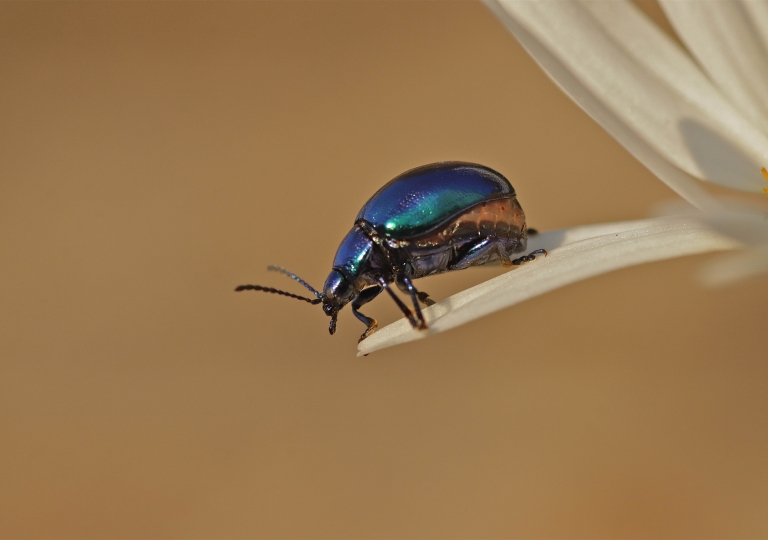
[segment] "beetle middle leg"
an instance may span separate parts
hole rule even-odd
[[[426,292],[420,291],[417,294],[418,299],[426,306],[428,307],[435,304],[436,302],[430,298],[428,294]]]
[[[381,287],[386,290],[389,295],[398,306],[402,312],[408,319],[413,328],[422,328],[422,324],[417,320],[413,313],[397,296],[388,285],[386,281],[382,276],[378,280]],[[421,320],[423,323],[423,316]],[[420,315],[420,308],[419,313]]]
[[[428,293],[421,291],[417,291],[414,289],[416,296],[421,303],[428,307],[437,303],[432,299],[431,299]],[[397,284],[400,290],[408,294],[410,294],[408,287],[400,281],[398,281]]]
[[[355,316],[357,318],[367,326],[366,330],[359,338],[358,343],[365,339],[369,335],[378,327],[378,323],[374,318],[368,317],[358,311],[360,307],[374,299],[382,290],[382,286],[375,286],[363,290],[353,301],[351,305],[352,312]]]
[[[408,276],[403,274],[397,277],[396,282],[399,288],[404,292],[408,293],[412,300],[416,317],[419,322],[418,329],[423,330],[427,329],[428,327],[423,315],[419,304],[419,300],[426,302],[427,299],[433,303],[426,293],[421,293],[417,290]]]

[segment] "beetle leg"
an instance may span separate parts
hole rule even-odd
[[[498,254],[499,260],[502,266],[507,266],[517,265],[534,260],[536,254],[543,254],[546,256],[546,251],[542,249],[533,251],[529,254],[516,259],[512,260],[503,240],[492,238],[486,238],[473,245],[460,259],[449,268],[451,270],[465,269],[471,266],[479,266],[486,263],[488,259],[492,256],[494,250]]]
[[[546,257],[546,251],[542,249],[533,251],[528,255],[513,260],[511,257],[512,251],[508,251],[504,241],[496,240],[495,242],[501,265],[505,267],[522,264],[520,263],[535,260],[535,254],[543,253]]]
[[[397,286],[409,294],[412,300],[414,307],[414,311],[416,315],[416,318],[419,322],[418,329],[423,330],[428,328],[419,304],[419,292],[414,286],[410,278],[405,275],[400,275],[397,279]]]
[[[409,308],[401,301],[391,289],[384,278],[380,276],[379,283],[383,289],[387,291],[387,292],[395,302],[403,313],[408,319],[411,325],[415,328],[419,328],[420,325]]]
[[[428,294],[422,291],[421,291],[417,293],[417,295],[418,299],[427,307],[435,304],[436,302],[430,298]]]
[[[491,255],[494,250],[497,250],[497,241],[492,238],[485,238],[472,245],[458,260],[449,267],[449,270],[458,270],[465,269],[472,266],[478,266],[484,264]],[[500,257],[503,261],[503,257],[500,253]],[[506,255],[506,249],[503,254]]]
[[[543,249],[537,249],[526,255],[512,261],[512,265],[518,265],[535,260],[535,254],[543,254],[546,258],[547,251]]]
[[[495,243],[500,263],[504,267],[511,267],[514,263],[511,258],[510,254],[507,250],[504,242],[499,240],[498,239]]]
[[[427,307],[435,304],[436,302],[429,297],[428,293],[421,291],[416,291],[416,295],[419,301]],[[400,290],[406,293],[410,293],[407,288],[403,283],[398,282],[398,286]]]
[[[376,286],[363,290],[355,299],[351,305],[352,313],[362,322],[367,326],[366,330],[360,337],[358,343],[364,339],[374,331],[375,331],[378,325],[377,321],[373,318],[368,317],[358,311],[360,307],[374,299],[382,290],[381,286]]]

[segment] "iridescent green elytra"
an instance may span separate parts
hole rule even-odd
[[[363,207],[356,218],[366,220],[378,233],[388,238],[407,239],[418,236],[435,228],[478,203],[512,196],[516,193],[507,179],[491,169],[474,164],[454,162],[435,164],[410,170],[393,179],[381,188]]]

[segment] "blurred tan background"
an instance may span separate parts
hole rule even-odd
[[[301,287],[265,269],[270,263],[286,266],[319,288],[339,243],[363,203],[388,179],[412,167],[439,160],[470,160],[492,166],[512,180],[532,227],[545,229],[647,216],[654,204],[676,197],[555,88],[481,4],[470,2],[2,3],[0,14],[0,537],[223,538],[767,537],[768,533],[768,318],[768,278],[705,291],[692,278],[709,255],[636,267],[573,285],[430,339],[356,359],[356,339],[364,328],[346,309],[332,338],[320,309],[280,297],[232,291],[241,282],[271,285],[302,293]],[[496,275],[500,269],[478,269],[420,282],[437,300]],[[365,311],[385,324],[399,317],[393,302],[382,296]],[[660,20],[658,5],[642,6]]]

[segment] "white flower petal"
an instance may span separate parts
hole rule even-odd
[[[712,212],[697,212],[689,206],[684,207],[679,203],[664,204],[657,209],[657,214],[683,216],[700,222],[721,234],[734,240],[746,248],[738,253],[726,255],[705,264],[698,276],[700,281],[707,286],[721,286],[730,284],[749,277],[768,272],[768,208],[764,205],[732,201],[722,201],[719,210]]]
[[[733,239],[747,247],[768,248],[768,206],[751,202],[721,200],[717,211],[709,212],[699,212],[694,210],[689,206],[678,203],[669,203],[661,205],[655,211],[656,215],[676,216],[698,220],[718,232]]]
[[[702,268],[699,274],[700,281],[705,285],[712,287],[729,285],[747,278],[768,272],[768,249],[761,248],[741,251],[711,261]]]
[[[765,0],[742,1],[741,4],[744,10],[748,13],[748,17],[753,21],[753,28],[755,33],[762,43],[763,50],[768,50],[768,2]]]
[[[381,329],[359,344],[358,355],[364,355],[383,348],[418,339],[449,329],[562,286],[617,269],[637,264],[697,253],[735,248],[741,245],[712,231],[695,219],[666,217],[638,221],[590,226],[542,234],[532,238],[529,246],[531,250],[541,247],[551,250],[548,255],[448,298],[423,310],[430,327],[427,331],[413,330],[407,320],[402,319]]]
[[[600,2],[505,0],[487,0],[488,6],[547,73],[568,95],[647,167],[682,196],[700,208],[710,208],[711,200],[691,179],[696,177],[743,190],[761,192],[765,183],[759,170],[768,160],[768,138],[748,121],[727,101],[680,47],[627,1]]]
[[[768,26],[768,3],[751,1],[708,1],[686,2],[662,0],[661,5],[677,33],[705,71],[725,96],[759,129],[768,135]]]
[[[763,247],[768,248],[768,215],[755,209],[741,205],[737,207],[726,207],[725,211],[704,214],[700,219],[715,230],[748,246],[758,248]]]

